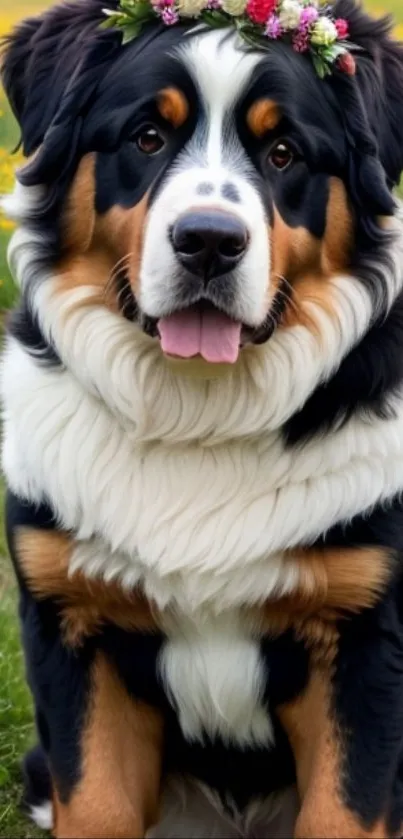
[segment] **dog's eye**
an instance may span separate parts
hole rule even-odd
[[[151,126],[146,126],[139,131],[133,138],[134,141],[141,152],[150,156],[158,154],[163,149],[165,145],[164,139],[155,127]]]
[[[294,159],[294,153],[288,144],[284,141],[278,141],[270,150],[268,158],[270,163],[278,170],[284,170],[290,166]]]

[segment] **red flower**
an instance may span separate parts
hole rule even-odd
[[[336,29],[337,29],[338,37],[340,40],[347,38],[349,34],[349,27],[348,22],[344,19],[341,18],[334,21]]]
[[[272,13],[274,12],[278,4],[278,0],[248,0],[246,8],[246,13],[253,22],[257,24],[264,24]]]
[[[346,73],[347,75],[354,76],[356,72],[356,62],[354,56],[350,53],[346,53],[339,57],[337,64],[337,68],[342,72]]]

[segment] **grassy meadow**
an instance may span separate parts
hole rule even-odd
[[[4,489],[0,481],[0,837],[35,837],[43,835],[28,824],[18,810],[18,802],[20,791],[19,762],[21,755],[33,737],[31,704],[23,675],[23,664],[19,641],[19,632],[16,617],[16,598],[12,573],[7,559],[2,523],[2,512]],[[0,88],[0,195],[12,188],[15,167],[21,162],[20,153],[10,154],[18,142],[18,132],[7,106],[4,94]],[[16,293],[7,267],[6,252],[8,240],[12,230],[12,223],[0,214],[0,329],[4,315],[15,299]],[[8,32],[16,21],[39,11],[50,4],[46,0],[0,0],[0,37]],[[385,6],[380,6],[378,0],[367,0],[366,5],[376,14],[391,12],[396,17],[396,32],[403,41],[403,0],[384,0]]]

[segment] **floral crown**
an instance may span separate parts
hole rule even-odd
[[[355,47],[349,40],[349,24],[344,18],[335,19],[332,13],[332,5],[326,0],[325,4],[319,0],[120,0],[117,11],[103,9],[107,19],[102,24],[103,28],[117,27],[123,31],[123,43],[127,43],[139,35],[144,25],[158,19],[168,27],[192,19],[213,28],[234,26],[246,42],[256,48],[264,49],[269,40],[281,40],[289,43],[296,52],[309,54],[319,77],[323,78],[331,73],[335,68],[350,75],[355,74],[355,60],[350,51]]]

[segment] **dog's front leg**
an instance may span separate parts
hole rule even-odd
[[[291,703],[278,709],[280,719],[287,733],[295,757],[301,808],[296,828],[296,839],[336,839],[402,836],[403,810],[403,617],[402,609],[403,587],[399,566],[387,550],[358,548],[354,549],[328,547],[292,555],[300,561],[301,589],[277,604],[268,604],[265,610],[267,625],[283,632],[289,626],[306,646],[310,655],[310,675],[305,691]]]
[[[279,714],[292,746],[296,762],[298,786],[301,802],[301,807],[295,830],[295,839],[383,839],[401,834],[398,827],[398,813],[392,813],[397,803],[393,801],[401,737],[393,744],[386,730],[391,730],[396,722],[390,717],[372,730],[368,727],[367,710],[361,702],[360,691],[360,673],[356,673],[357,684],[356,713],[362,716],[362,730],[349,730],[338,715],[333,678],[323,669],[314,669],[305,693],[290,705],[282,707]],[[376,706],[380,696],[366,697],[367,704]],[[357,752],[361,751],[361,761],[356,762]]]
[[[107,658],[99,652],[95,659],[91,674],[90,698],[87,711],[82,722],[81,743],[81,765],[80,778],[65,801],[56,790],[54,800],[55,822],[55,836],[60,839],[111,837],[144,837],[146,830],[156,822],[159,798],[162,748],[162,726],[160,714],[149,707],[130,698]]]
[[[69,563],[74,544],[69,536],[56,531],[22,530],[14,534],[12,545],[21,585],[21,616],[29,682],[34,696],[39,733],[50,770],[53,790],[53,818],[55,839],[97,839],[103,837],[142,837],[157,820],[163,747],[163,718],[160,712],[130,695],[117,670],[102,648],[102,641],[110,626],[119,627],[123,637],[135,638],[137,633],[152,631],[155,627],[145,600],[138,593],[126,594],[116,585],[87,581],[82,574],[68,576]],[[131,665],[135,673],[139,662],[134,650]]]

